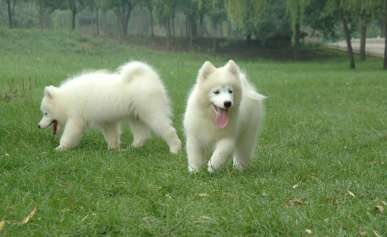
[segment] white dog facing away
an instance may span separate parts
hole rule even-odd
[[[235,62],[231,60],[225,66],[218,68],[214,67],[209,61],[205,62],[199,71],[196,83],[188,99],[186,111],[184,117],[184,127],[186,138],[186,147],[188,159],[188,168],[190,172],[197,172],[208,160],[208,171],[213,172],[222,167],[229,158],[233,155],[233,162],[235,169],[242,170],[247,166],[253,155],[255,150],[258,130],[261,126],[263,117],[263,101],[266,97],[258,93],[255,89],[248,81]]]
[[[152,131],[161,137],[168,145],[171,153],[178,153],[181,147],[181,143],[172,124],[171,119],[172,114],[166,90],[157,73],[148,65],[144,63],[133,61],[124,65],[115,73],[104,71],[98,71],[82,74],[66,81],[58,87],[49,86],[44,89],[44,96],[41,103],[42,118],[38,125],[39,128],[49,128],[52,124],[55,134],[59,124],[64,125],[64,130],[57,150],[64,150],[72,148],[78,145],[86,127],[96,127],[102,130],[109,149],[117,149],[120,145],[120,121],[127,121],[133,134],[133,147],[141,147],[150,136]]]

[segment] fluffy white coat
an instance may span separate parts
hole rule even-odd
[[[118,72],[98,71],[86,73],[74,77],[62,83],[59,87],[49,86],[44,89],[44,96],[41,103],[42,118],[38,125],[41,128],[46,128],[51,125],[64,124],[64,129],[59,146],[55,149],[62,150],[69,149],[78,145],[86,127],[97,127],[101,129],[109,148],[115,149],[120,147],[120,121],[128,121],[133,135],[133,147],[142,146],[151,134],[151,130],[164,139],[169,146],[170,152],[177,153],[181,147],[181,143],[171,122],[171,110],[166,90],[157,73],[147,64],[134,61],[126,64],[119,68]]]
[[[188,159],[188,168],[190,172],[197,172],[204,164],[208,162],[208,171],[212,172],[222,167],[227,160],[232,156],[234,167],[239,170],[244,170],[253,156],[256,145],[258,131],[261,126],[263,117],[263,101],[265,97],[257,92],[255,88],[250,84],[235,62],[231,60],[224,67],[216,68],[209,62],[205,62],[199,71],[196,84],[194,86],[188,99],[186,110],[184,117],[184,129],[186,137],[186,148]]]

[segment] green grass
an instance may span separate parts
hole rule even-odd
[[[164,52],[66,33],[25,30],[11,31],[0,29],[0,221],[5,220],[5,227],[0,232],[1,236],[306,236],[375,236],[375,232],[381,236],[386,235],[387,223],[386,212],[378,213],[375,209],[376,204],[384,206],[387,198],[387,73],[381,70],[381,59],[372,59],[360,64],[356,71],[349,71],[345,57],[339,55],[322,60],[317,59],[304,62],[233,57],[247,73],[263,94],[268,95],[266,123],[256,152],[257,157],[245,173],[234,172],[229,163],[223,171],[211,176],[204,172],[192,176],[187,173],[185,152],[175,156],[169,154],[166,144],[158,138],[151,139],[142,150],[129,148],[131,136],[127,129],[123,135],[123,150],[116,152],[108,151],[100,131],[87,131],[78,149],[66,152],[54,152],[59,139],[46,130],[36,129],[40,116],[39,105],[44,85],[57,84],[67,76],[86,69],[99,68],[113,69],[130,59],[143,60],[155,66],[162,76],[173,102],[175,116],[174,123],[182,139],[182,116],[188,91],[194,82],[197,70],[205,60],[211,60],[217,65],[225,64],[227,57],[200,53]],[[36,206],[36,214],[25,224],[19,224]]]

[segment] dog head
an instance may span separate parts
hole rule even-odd
[[[53,86],[47,86],[44,90],[44,95],[42,100],[41,103],[40,109],[43,115],[39,123],[38,124],[38,128],[47,128],[51,126],[53,126],[53,133],[56,134],[58,129],[58,121],[60,117],[60,114],[57,101],[56,100],[57,94],[59,89]]]
[[[206,104],[206,107],[210,107],[214,114],[216,126],[220,128],[224,128],[228,125],[230,118],[238,108],[240,102],[241,92],[240,71],[238,65],[234,61],[230,60],[224,67],[217,68],[210,62],[208,61],[204,63],[199,71],[197,80],[200,90],[205,95],[201,96],[202,102]]]

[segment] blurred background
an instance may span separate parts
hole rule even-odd
[[[38,28],[59,31],[75,31],[100,37],[110,37],[124,39],[134,43],[153,45],[170,49],[182,49],[186,50],[197,49],[215,51],[233,49],[253,55],[263,51],[255,51],[250,48],[271,49],[279,49],[286,54],[290,53],[292,57],[296,57],[306,46],[321,44],[347,51],[351,69],[356,67],[353,52],[360,54],[360,60],[365,60],[367,54],[374,56],[384,57],[384,52],[386,25],[387,0],[0,0],[0,21],[1,27],[17,28]],[[383,66],[387,69],[387,61]]]

